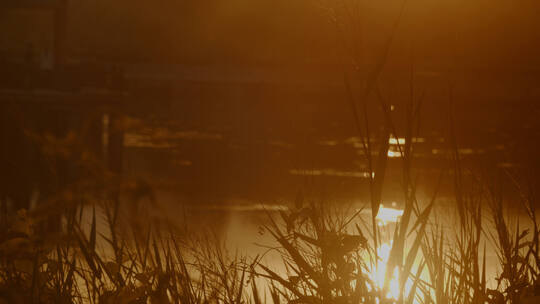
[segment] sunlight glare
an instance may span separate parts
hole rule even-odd
[[[398,222],[398,221],[403,214],[404,211],[400,209],[391,208],[385,207],[381,204],[377,215],[376,218],[378,222],[379,226],[385,226],[389,223],[394,223]]]
[[[369,275],[371,280],[375,283],[377,289],[382,290],[384,287],[386,272],[392,246],[392,242],[386,243],[381,244],[377,250],[378,260],[374,268],[370,271]],[[387,299],[393,299],[397,300],[399,296],[399,274],[397,266],[393,272],[388,286],[389,288],[388,292],[386,296]]]
[[[385,278],[393,242],[391,240],[390,242],[381,244],[377,250],[378,258],[376,265],[373,265],[371,270],[369,272],[370,279],[374,282],[375,286],[373,286],[379,290],[383,290],[385,282]],[[398,267],[395,267],[392,273],[392,275],[388,284],[388,290],[385,296],[387,299],[398,300],[400,295],[399,278],[399,272]],[[404,287],[404,296],[408,297],[411,291],[413,284],[412,279],[408,278]],[[412,300],[414,304],[420,303],[416,297]]]
[[[406,141],[406,139],[404,138],[400,138],[390,137],[388,141],[389,144],[391,145],[395,145],[399,144],[400,145],[404,145]]]
[[[388,157],[393,158],[401,157],[402,155],[403,154],[399,151],[396,151],[388,150],[387,155]]]

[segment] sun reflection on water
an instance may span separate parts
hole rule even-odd
[[[404,299],[408,298],[412,290],[414,284],[412,278],[407,278],[401,291],[400,282],[400,275],[399,267],[395,267],[388,272],[389,262],[393,244],[393,240],[387,240],[380,243],[377,249],[377,262],[369,264],[368,275],[374,286],[370,287],[370,290],[374,288],[385,293],[383,297],[393,302],[399,300],[402,290]],[[394,224],[399,222],[404,213],[404,210],[385,206],[381,204],[376,219],[379,227],[383,227],[392,223]],[[415,294],[411,300],[415,304],[422,303],[423,294]],[[428,279],[425,274],[420,274],[421,279],[425,281]],[[392,203],[392,207],[396,207],[396,203]]]
[[[373,284],[372,288],[379,290],[384,290],[390,256],[393,243],[392,240],[380,243],[377,249],[377,261],[369,265],[368,275]],[[387,207],[381,204],[376,217],[377,223],[379,227],[384,227],[391,223],[397,223],[403,215],[404,211],[402,209]],[[391,300],[398,300],[400,295],[400,287],[399,268],[396,267],[389,272],[388,284],[387,282],[384,298]],[[412,283],[408,281],[405,285],[405,290],[404,295],[407,296],[410,290]]]
[[[371,270],[369,275],[371,280],[375,283],[377,288],[381,290],[384,288],[386,273],[391,250],[392,246],[391,240],[389,243],[385,243],[381,244],[377,250],[378,261]],[[388,286],[388,291],[386,295],[386,299],[393,299],[397,300],[399,296],[399,274],[398,269],[396,266],[392,273]]]
[[[389,223],[394,223],[398,222],[402,215],[403,215],[404,211],[400,209],[385,207],[381,204],[379,211],[377,214],[376,219],[378,223],[379,226],[385,226]]]

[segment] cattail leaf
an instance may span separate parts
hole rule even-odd
[[[93,214],[92,215],[92,221],[90,234],[89,243],[89,249],[93,252],[95,252],[96,242],[96,219],[95,204],[92,209]]]

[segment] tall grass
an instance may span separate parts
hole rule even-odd
[[[249,276],[244,259],[236,255],[231,257],[222,246],[216,245],[216,240],[206,239],[197,242],[177,235],[182,232],[177,229],[159,230],[148,226],[145,235],[135,235],[131,237],[126,233],[114,228],[115,224],[107,216],[107,225],[110,230],[110,236],[100,230],[96,225],[96,216],[93,212],[90,229],[85,231],[80,223],[72,222],[63,235],[61,240],[53,244],[38,243],[39,235],[31,229],[32,222],[22,210],[8,232],[1,240],[0,299],[9,303],[205,303],[213,302],[226,303],[240,303],[245,299],[244,286]],[[141,231],[128,228],[128,232]]]

